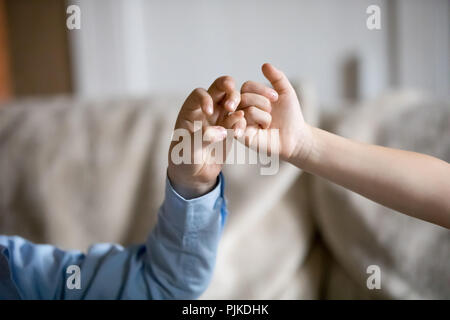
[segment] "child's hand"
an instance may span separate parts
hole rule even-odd
[[[206,193],[213,189],[217,181],[217,177],[220,172],[228,150],[224,150],[222,159],[211,159],[211,154],[206,149],[209,144],[223,141],[224,146],[227,133],[226,129],[234,129],[235,135],[242,135],[246,125],[243,111],[235,111],[240,102],[240,94],[235,89],[234,79],[226,75],[215,80],[208,90],[201,88],[195,89],[188,97],[185,101],[181,109],[176,122],[175,129],[186,129],[191,135],[192,148],[191,149],[191,164],[174,164],[171,154],[174,146],[181,142],[177,141],[172,141],[169,152],[168,176],[174,188],[185,198],[192,198],[197,197]],[[203,140],[201,145],[196,151],[194,148],[194,132],[201,128],[194,128],[194,121],[200,121],[202,125]],[[194,163],[194,157],[200,159],[200,163]]]
[[[270,152],[277,152],[283,160],[290,160],[296,158],[305,159],[308,155],[310,149],[312,136],[309,127],[304,121],[299,102],[294,90],[287,78],[283,73],[270,64],[267,63],[262,66],[262,70],[265,76],[271,83],[274,89],[272,89],[260,83],[249,81],[245,82],[241,89],[241,103],[238,108],[244,110],[247,123],[247,128],[245,131],[245,139],[246,145],[254,149],[266,148]],[[271,145],[270,133],[270,129],[279,129],[279,138],[277,146]]]
[[[272,89],[255,82],[246,82],[241,89],[241,102],[239,109],[244,110],[246,120],[249,124],[245,132],[245,141],[246,145],[261,152],[261,148],[272,152],[278,152],[281,158],[310,173],[315,174],[360,194],[383,205],[398,211],[445,227],[450,229],[450,165],[446,162],[423,154],[393,149],[352,141],[317,128],[311,127],[304,122],[298,99],[294,90],[285,75],[270,64],[263,64],[262,71],[278,94],[278,99],[270,98]],[[270,129],[279,129],[278,145],[271,145]]]

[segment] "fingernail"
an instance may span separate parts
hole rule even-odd
[[[232,100],[228,100],[226,104],[227,104],[229,110],[232,111],[233,111],[235,106],[235,102]]]
[[[272,91],[271,94],[272,97],[276,99],[278,98],[278,93],[276,91]]]
[[[207,106],[206,110],[209,115],[213,114],[213,108],[210,104],[209,106]]]

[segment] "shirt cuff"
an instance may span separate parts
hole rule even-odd
[[[214,223],[219,223],[222,229],[227,215],[224,194],[224,179],[222,173],[220,173],[217,180],[217,184],[213,190],[202,196],[191,199],[186,199],[176,192],[167,176],[166,181],[165,200],[163,205],[164,219],[181,231],[198,231],[210,227]]]

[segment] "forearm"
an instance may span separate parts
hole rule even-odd
[[[292,163],[311,173],[315,174],[360,194],[370,199],[400,212],[450,228],[450,166],[447,162],[422,154],[360,143],[338,136],[317,128],[311,128],[313,139],[307,158],[297,156],[292,159]]]
[[[215,188],[209,193],[198,198],[187,200],[175,192],[169,182],[166,188],[166,199],[159,212],[157,224],[151,234],[147,243],[147,257],[146,262],[149,272],[155,280],[155,285],[151,289],[153,299],[195,299],[207,288],[214,268],[217,249],[226,215],[226,210],[223,192],[223,179],[220,178]]]

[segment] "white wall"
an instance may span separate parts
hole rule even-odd
[[[114,95],[144,95],[163,92],[180,92],[186,94],[196,86],[207,87],[218,75],[231,74],[240,83],[248,79],[263,80],[259,66],[266,61],[273,62],[287,73],[291,79],[306,79],[316,86],[322,102],[333,102],[343,97],[342,68],[346,61],[353,56],[359,60],[360,95],[364,98],[372,97],[385,90],[392,81],[392,60],[396,63],[401,75],[396,77],[397,85],[408,85],[411,79],[410,66],[424,63],[413,78],[426,73],[424,81],[435,81],[431,84],[425,83],[427,89],[448,88],[448,75],[443,75],[448,65],[445,58],[445,53],[441,53],[440,37],[446,37],[445,32],[433,36],[432,49],[437,60],[430,71],[422,56],[412,55],[396,47],[394,60],[389,57],[389,25],[393,23],[386,18],[387,2],[382,0],[260,1],[214,1],[200,0],[182,1],[122,0],[73,1],[81,7],[82,17],[82,29],[70,32],[72,37],[76,91],[80,96],[99,97]],[[371,4],[379,4],[382,10],[382,31],[369,31],[366,27],[366,8]],[[422,38],[429,44],[428,24],[433,22],[433,29],[446,24],[448,13],[443,13],[440,23],[433,17],[439,9],[425,10],[427,18],[421,22],[426,25]],[[403,20],[396,19],[397,29],[403,32],[410,20],[404,17],[408,8],[407,0],[396,7],[402,14]],[[442,7],[446,0],[427,1],[432,8],[437,4]],[[445,70],[436,75],[435,69],[442,66]],[[437,86],[435,82],[444,77],[443,84]]]

